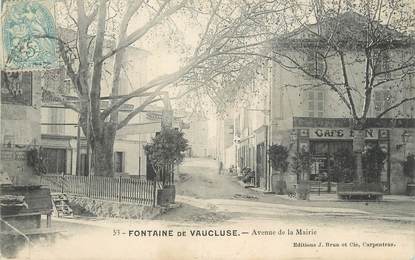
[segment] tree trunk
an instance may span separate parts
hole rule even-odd
[[[365,130],[363,129],[356,129],[355,131],[354,129],[353,144],[353,151],[355,155],[356,163],[356,181],[359,185],[360,184],[364,183],[363,173],[362,160],[362,153],[364,149],[365,143]]]
[[[307,170],[305,171],[303,177],[303,181],[309,181],[310,179],[310,174],[309,169],[305,169]]]
[[[362,184],[363,182],[363,175],[362,158],[362,152],[355,152],[356,164],[356,181],[358,184]]]
[[[109,131],[104,131],[103,135],[95,138],[92,144],[92,152],[93,156],[92,159],[93,167],[95,175],[101,176],[112,177],[114,176],[114,149],[113,151],[115,136],[115,132]]]

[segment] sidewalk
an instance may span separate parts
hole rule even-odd
[[[311,207],[318,207],[322,215],[354,215],[353,217],[377,220],[402,221],[405,222],[415,222],[415,197],[400,195],[384,195],[382,201],[364,201],[342,200],[338,199],[336,193],[322,193],[319,195],[316,193],[310,193],[310,200],[298,200],[294,197],[291,197],[287,195],[279,195],[274,193],[270,193],[260,188],[246,188],[246,190],[255,191],[258,197],[258,202],[262,202],[299,207],[306,210]],[[346,212],[338,212],[339,208],[340,208]],[[360,211],[360,213],[364,212],[366,214],[355,214]],[[350,209],[350,213],[346,211]],[[313,212],[314,214],[318,214],[317,212]]]
[[[319,195],[315,193],[311,193],[310,196],[310,201],[334,201],[343,202],[348,200],[346,200],[338,199],[337,194],[335,193],[322,193]],[[383,201],[394,202],[392,201],[407,202],[414,202],[415,204],[415,197],[408,196],[404,195],[383,195]],[[274,195],[284,199],[291,200],[295,200],[297,199],[289,197],[286,195]]]
[[[318,194],[314,192],[310,194],[310,198],[309,201],[328,201],[333,202],[337,201],[339,202],[343,202],[348,201],[339,199],[338,198],[336,193],[322,193]],[[399,195],[383,195],[383,199],[382,201],[392,202],[396,201],[397,202],[414,202],[415,204],[415,196]],[[288,195],[280,195],[272,193],[271,194],[274,196],[282,199],[291,200],[296,200],[296,198],[289,197]],[[251,187],[250,188],[249,186],[244,188],[249,188],[255,191],[266,194],[270,194],[271,193],[261,188]],[[240,182],[241,186],[244,186],[242,182]]]

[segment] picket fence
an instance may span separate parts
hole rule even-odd
[[[41,177],[41,184],[49,186],[51,192],[56,192],[97,199],[114,201],[136,203],[142,205],[156,206],[157,197],[157,190],[160,189],[160,183],[151,181],[126,177],[118,177],[114,178],[110,177],[92,176],[55,175],[45,175]]]

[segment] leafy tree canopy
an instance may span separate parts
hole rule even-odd
[[[182,162],[184,157],[184,152],[188,147],[188,140],[184,137],[182,132],[176,129],[168,128],[163,128],[160,133],[153,138],[151,143],[145,145],[144,149],[151,162],[156,169],[160,169],[161,167],[173,164],[178,164]]]
[[[270,147],[268,153],[269,153],[269,157],[271,161],[273,169],[282,171],[283,172],[287,171],[288,165],[288,159],[289,153],[288,148],[282,145],[279,145],[275,144]]]

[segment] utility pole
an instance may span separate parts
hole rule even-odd
[[[81,147],[80,132],[80,115],[78,119],[77,132],[77,147],[76,152],[77,150],[76,165],[76,175],[81,175],[80,165],[81,165],[81,152],[80,145]]]
[[[270,160],[268,152],[269,149],[272,144],[272,114],[272,90],[274,77],[273,79],[273,67],[271,67],[271,78],[270,76],[271,81],[269,82],[268,97],[269,95],[268,106],[268,112],[269,110],[268,119],[267,136],[266,145],[266,149],[265,153],[266,159],[266,191],[272,191],[272,187],[271,180],[272,177]]]
[[[86,133],[87,143],[86,160],[88,172],[88,176],[91,176],[91,163],[90,146],[91,145],[90,138],[91,134],[90,127],[90,113],[91,109],[90,98],[90,93],[88,89],[88,100],[87,109],[86,126],[87,126]]]

